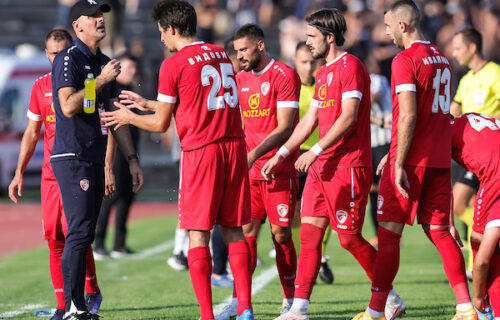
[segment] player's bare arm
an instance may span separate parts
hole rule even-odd
[[[408,198],[409,196],[407,191],[410,187],[406,173],[404,169],[404,164],[410,148],[417,117],[417,112],[416,93],[412,91],[403,91],[398,94],[399,104],[399,115],[397,127],[397,134],[398,140],[395,164],[395,183],[398,190],[403,197]]]
[[[474,259],[473,274],[473,281],[474,295],[472,301],[475,308],[484,313],[483,306],[484,295],[489,268],[489,263],[494,253],[500,239],[500,227],[493,227],[485,230],[481,242],[479,249]]]
[[[319,146],[319,152],[312,149],[302,154],[295,163],[295,168],[300,172],[307,172],[309,168],[316,160],[321,152],[329,148],[335,144],[341,139],[342,139],[352,126],[356,123],[360,100],[356,98],[350,98],[342,101],[342,113],[325,135],[318,141],[317,146]]]
[[[70,118],[82,111],[83,107],[84,93],[84,88],[78,91],[73,87],[63,87],[58,90],[58,95],[62,111],[65,116]],[[100,75],[96,79],[96,94],[100,92],[107,83],[114,81],[120,72],[120,63],[116,60],[111,60],[106,64],[102,70]]]
[[[16,169],[15,174],[8,188],[9,196],[12,201],[16,203],[18,202],[18,197],[22,196],[23,185],[24,183],[23,179],[23,175],[28,164],[35,150],[35,148],[40,136],[40,130],[42,125],[42,121],[36,121],[29,119],[28,123],[21,142],[17,166]],[[17,190],[17,196],[16,195],[16,188]]]
[[[134,92],[126,90],[122,90],[119,96],[120,103],[127,106],[129,108],[134,108],[142,111],[149,112],[155,112],[157,105],[157,101],[153,100],[149,100],[144,98],[140,95]]]
[[[298,149],[303,142],[310,136],[318,124],[318,108],[312,104],[304,116],[299,122],[290,137],[285,143],[283,147],[290,152],[293,152]],[[261,170],[261,174],[263,175],[266,180],[272,179],[274,171],[280,166],[286,157],[278,152],[270,159],[266,162]]]
[[[105,159],[105,164],[104,168],[105,174],[105,198],[109,198],[113,194],[114,194],[116,190],[115,179],[113,171],[113,165],[115,157],[116,149],[116,142],[112,134],[108,135],[108,140]]]
[[[277,125],[275,129],[256,147],[248,153],[248,165],[250,169],[255,161],[265,154],[286,142],[292,133],[293,129],[293,125],[294,119],[297,109],[293,108],[277,108]]]
[[[462,108],[461,104],[455,101],[452,101],[450,107],[450,112],[453,116],[454,117],[458,117],[462,112]]]
[[[381,175],[383,172],[383,170],[388,160],[388,154],[386,154],[381,160],[378,165],[376,170],[376,174],[379,175]]]
[[[450,233],[461,249],[462,248],[464,247],[463,243],[461,239],[460,233],[458,231],[455,226],[454,220],[453,205],[453,200],[450,202],[452,202],[450,208],[450,220],[449,229]]]

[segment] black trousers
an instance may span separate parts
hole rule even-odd
[[[68,227],[68,231],[62,258],[62,270],[64,287],[65,305],[66,312],[70,310],[72,303],[78,310],[86,311],[84,296],[86,264],[86,255],[89,245],[94,241],[95,228],[104,192],[104,166],[92,162],[77,160],[61,160],[52,162],[52,167],[58,184],[60,188],[64,210]]]

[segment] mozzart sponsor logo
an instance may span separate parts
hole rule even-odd
[[[255,93],[250,96],[248,100],[248,105],[250,109],[251,110],[242,110],[242,113],[245,118],[268,117],[270,114],[270,109],[258,109],[260,105],[260,93]]]
[[[318,102],[318,107],[321,108],[326,108],[333,107],[335,99],[332,99],[326,100],[327,96],[327,84],[323,84],[319,89],[318,93],[318,97],[321,99]]]

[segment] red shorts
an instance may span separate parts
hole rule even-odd
[[[262,180],[250,180],[251,200],[251,217],[255,219],[265,220],[267,213],[270,223],[278,226],[287,227],[291,226],[297,200],[298,184],[298,178],[296,177],[286,179],[280,179],[268,181]]]
[[[492,227],[500,227],[500,179],[495,179],[481,185],[477,194],[474,206],[473,229],[476,232],[483,234],[485,229]]]
[[[372,167],[342,168],[330,168],[320,169],[320,166],[315,163],[310,167],[303,192],[301,214],[302,217],[326,217],[330,219],[331,227],[338,232],[353,234],[360,233],[363,225],[368,195],[372,182]]]
[[[417,215],[418,224],[443,225],[448,225],[450,212],[451,198],[451,172],[449,168],[437,168],[417,166],[404,166],[409,181],[410,189],[408,192],[409,198],[403,198],[395,186],[395,174],[393,165],[387,164],[382,175],[380,185],[380,190],[377,203],[377,221],[388,221],[412,225]]]
[[[45,241],[46,240],[64,240],[67,233],[67,223],[63,208],[62,200],[58,184],[54,181],[42,181],[41,186],[42,223],[43,231]]]
[[[250,223],[250,195],[246,147],[243,139],[225,139],[214,142],[199,149],[181,153],[180,166],[179,197],[178,209],[179,213],[179,224],[181,229],[194,230],[211,230],[216,222],[222,226],[235,227]]]

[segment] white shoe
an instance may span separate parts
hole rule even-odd
[[[406,307],[404,302],[400,296],[396,293],[392,294],[393,293],[390,293],[387,299],[385,307],[385,318],[388,320],[393,320],[397,318],[397,317],[401,317],[406,314],[405,313]]]
[[[291,310],[283,314],[273,320],[309,320],[309,318],[307,314],[307,312],[296,312]]]
[[[276,249],[273,247],[269,252],[269,254],[268,254],[270,258],[276,258]]]
[[[288,302],[285,298],[280,309],[280,315],[284,315],[284,314],[288,313],[291,308],[293,303]]]
[[[227,305],[223,311],[220,314],[216,315],[215,316],[215,320],[233,320],[237,318],[237,306],[235,306],[231,303],[232,304]]]

